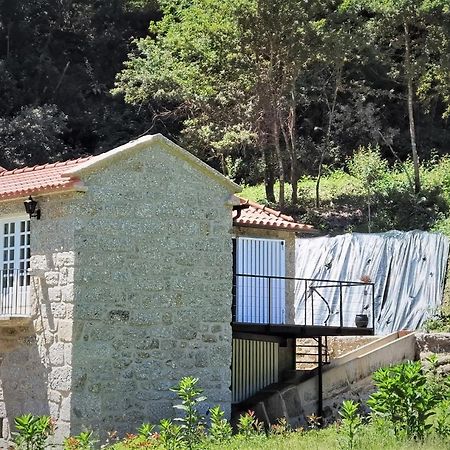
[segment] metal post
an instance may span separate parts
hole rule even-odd
[[[304,325],[308,324],[307,323],[307,303],[308,291],[307,286],[307,282],[305,279],[304,283],[304,287],[305,303],[305,320]]]
[[[236,255],[237,245],[236,238],[232,238],[232,269],[233,273],[232,278],[232,322],[236,322],[237,314],[236,291],[237,293],[237,283],[236,266],[237,266],[236,262],[237,254]]]
[[[339,304],[340,312],[339,310],[340,322],[340,327],[342,331],[343,325],[343,299],[342,286],[342,282],[339,282]]]
[[[375,286],[373,283],[372,285],[372,323],[373,332],[375,335]]]
[[[318,400],[317,415],[319,418],[320,423],[322,423],[323,411],[323,363],[322,354],[323,350],[322,337],[321,335],[318,339]]]

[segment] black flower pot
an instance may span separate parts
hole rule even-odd
[[[367,328],[369,320],[369,319],[367,314],[357,314],[355,318],[355,323],[356,327],[361,328]]]

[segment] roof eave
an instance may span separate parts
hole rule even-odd
[[[59,187],[54,187],[38,188],[23,190],[19,192],[6,195],[0,196],[0,202],[16,201],[28,198],[30,196],[54,195],[67,193],[72,192],[87,192],[87,187],[83,183],[78,180],[73,182],[75,183]]]
[[[161,134],[147,135],[99,155],[92,159],[75,167],[71,168],[62,174],[63,177],[72,176],[81,177],[104,167],[115,161],[125,157],[130,154],[137,152],[151,145],[156,144],[162,145],[171,152],[194,166],[203,173],[225,187],[233,194],[242,191],[241,187],[196,157]]]
[[[280,231],[297,233],[308,234],[312,234],[316,235],[321,233],[319,230],[313,228],[295,227],[289,227],[281,225],[254,224],[247,224],[237,223],[233,220],[233,226],[240,227],[259,229],[265,229],[273,231]]]

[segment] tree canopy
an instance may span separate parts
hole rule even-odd
[[[411,166],[412,195],[419,196],[422,188],[418,164],[448,153],[450,141],[448,118],[450,111],[450,8],[446,0],[231,0],[22,0],[0,0],[0,165],[10,167],[98,153],[146,133],[162,132],[243,185],[264,182],[268,202],[297,203],[297,182],[303,175],[315,178],[315,206],[320,206],[321,177],[331,168],[342,168],[360,146],[378,146],[382,158]],[[288,199],[285,183],[292,185]]]

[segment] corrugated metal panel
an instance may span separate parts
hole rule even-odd
[[[285,280],[244,277],[238,276],[236,280],[236,320],[240,322],[261,323],[268,323],[270,318],[270,323],[285,323]],[[238,237],[236,251],[236,274],[285,277],[285,240],[268,239],[246,238]],[[269,313],[269,295],[271,308]]]
[[[232,378],[232,403],[238,403],[248,398],[270,384],[278,382],[278,366],[279,344],[274,342],[256,341],[240,339],[233,339]]]

